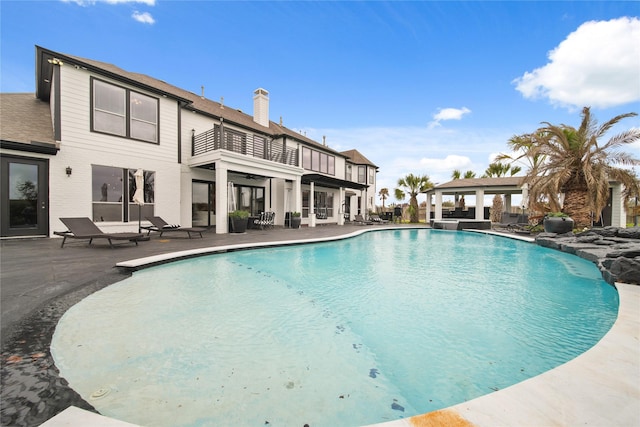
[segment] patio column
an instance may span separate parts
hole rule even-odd
[[[293,191],[292,189],[293,197],[293,210],[298,212],[302,212],[302,205],[301,201],[302,199],[301,180],[301,176],[297,176],[293,182]]]
[[[504,197],[504,212],[506,212],[511,213],[512,205],[512,199],[511,194],[505,194]]]
[[[312,180],[310,183],[310,191],[309,204],[310,202],[309,211],[309,227],[315,227],[316,225],[315,204],[315,188],[314,183]]]
[[[475,193],[476,202],[476,206],[475,219],[478,220],[484,220],[484,190],[482,189],[477,189]]]
[[[216,179],[215,184],[216,199],[215,203],[216,215],[216,234],[224,234],[228,233],[228,192],[227,169],[216,164],[215,175]]]
[[[435,195],[435,207],[434,220],[442,220],[442,197],[443,195],[441,190],[436,190]]]
[[[338,206],[336,210],[335,208],[335,204],[336,202],[334,200],[334,212],[338,212],[337,224],[340,225],[344,225],[344,212],[342,212],[342,202],[345,198],[345,189],[342,187],[340,187],[338,201],[337,200]]]

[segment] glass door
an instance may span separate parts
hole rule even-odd
[[[194,226],[209,227],[215,225],[215,182],[192,181],[192,225]]]
[[[48,161],[45,160],[3,156],[1,161],[2,185],[0,191],[2,210],[0,225],[2,237],[48,235]]]

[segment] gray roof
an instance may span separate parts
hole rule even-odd
[[[524,177],[520,176],[514,176],[510,177],[482,178],[459,179],[453,180],[436,186],[424,193],[433,193],[437,190],[444,190],[444,193],[472,193],[478,189],[482,189],[489,193],[500,193],[521,192],[521,188],[524,183]]]
[[[50,109],[48,103],[42,101],[36,98],[34,93],[5,93],[0,95],[0,139],[4,142],[38,145],[47,144],[56,145],[53,129]]]
[[[56,52],[36,46],[37,53],[38,95],[41,99],[48,99],[50,87],[49,83],[52,66],[48,59],[57,58],[68,65],[76,65],[112,78],[121,81],[144,88],[152,92],[176,99],[181,102],[184,108],[216,118],[223,118],[225,122],[229,122],[265,135],[276,137],[283,135],[308,144],[336,155],[344,156],[343,154],[311,139],[302,134],[270,121],[268,127],[262,126],[253,120],[253,116],[231,107],[208,99],[189,91],[179,88],[164,81],[139,73],[128,71],[109,63]]]
[[[341,154],[345,155],[349,160],[355,164],[372,166],[378,168],[374,163],[369,160],[356,149],[350,149],[352,150],[342,151]]]

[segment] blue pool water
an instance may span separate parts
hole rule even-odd
[[[132,277],[93,294],[70,309],[59,322],[52,341],[52,353],[61,374],[79,394],[104,415],[146,426],[270,425],[357,426],[387,421],[439,409],[501,389],[556,367],[589,349],[610,329],[617,315],[618,297],[616,290],[603,281],[595,265],[577,257],[515,240],[464,232],[408,229],[370,232],[358,237],[333,242],[241,251],[185,260],[137,272]]]

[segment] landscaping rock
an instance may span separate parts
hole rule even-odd
[[[562,234],[548,233],[540,233],[536,238],[536,243],[541,246],[573,254],[590,261],[597,265],[601,272],[603,279],[608,283],[613,284],[617,281],[627,283],[640,285],[640,226],[627,229],[613,227],[605,227],[586,231],[575,235],[571,233]]]
[[[640,227],[633,227],[629,228],[622,228],[618,230],[617,235],[619,237],[623,238],[640,240]]]
[[[614,260],[611,266],[610,273],[616,277],[616,281],[634,284],[640,284],[640,257],[636,258],[619,257]]]

